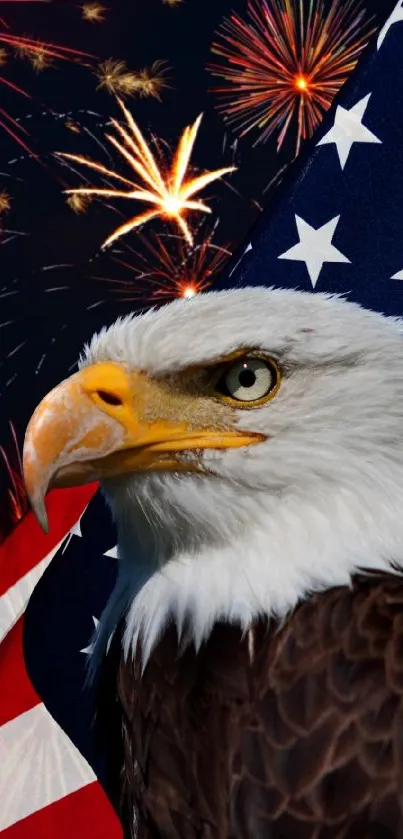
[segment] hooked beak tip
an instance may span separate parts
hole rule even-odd
[[[35,501],[32,501],[31,504],[32,510],[40,526],[46,535],[49,533],[49,523],[44,498],[39,498]]]

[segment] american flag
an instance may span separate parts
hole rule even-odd
[[[86,657],[89,652],[94,616],[99,615],[114,581],[116,549],[114,529],[102,531],[105,548],[88,530],[94,514],[97,521],[101,516],[99,495],[86,517],[86,511],[97,490],[96,484],[87,487],[51,493],[49,499],[51,530],[49,535],[43,534],[31,512],[24,518],[0,549],[0,832],[2,839],[67,839],[83,837],[87,839],[118,839],[122,833],[112,805],[98,780],[93,768],[95,749],[92,739],[92,700],[83,690]],[[100,566],[99,585],[94,590],[93,579],[97,580],[100,557],[105,561]],[[103,780],[103,767],[101,758],[95,767]]]
[[[49,496],[50,535],[44,536],[29,512],[0,550],[0,839],[71,839],[115,839],[121,833],[113,807],[113,789],[109,788],[104,756],[94,742],[92,697],[84,687],[87,657],[91,654],[91,634],[115,581],[116,534],[96,486],[59,491]],[[328,114],[314,140],[297,161],[273,202],[218,282],[217,287],[262,284],[341,293],[367,307],[392,315],[403,315],[403,27],[403,0],[399,2]]]

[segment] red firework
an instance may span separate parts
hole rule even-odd
[[[0,446],[0,456],[6,471],[10,484],[6,491],[6,504],[2,505],[2,516],[0,522],[0,543],[13,528],[23,517],[29,509],[29,504],[24,483],[21,457],[15,428],[11,420],[9,424],[12,440],[12,444],[9,451],[6,451],[5,447]]]
[[[197,232],[193,246],[186,243],[182,237],[171,235],[160,236],[155,234],[147,238],[137,233],[137,238],[142,246],[141,250],[127,248],[127,255],[111,256],[114,263],[130,273],[130,277],[125,279],[98,277],[93,278],[108,283],[112,291],[119,295],[122,302],[128,302],[138,300],[166,302],[176,298],[189,298],[207,289],[213,282],[215,277],[223,268],[231,253],[228,248],[217,245],[213,242],[214,229],[206,233]]]
[[[219,99],[218,108],[228,123],[233,124],[242,136],[254,129],[259,132],[255,143],[266,141],[272,134],[277,133],[277,151],[281,147],[288,133],[296,131],[296,155],[299,151],[302,141],[311,136],[334,97],[353,69],[370,36],[375,30],[360,0],[332,1],[327,11],[323,0],[248,0],[248,20],[244,20],[235,12],[221,24],[211,51],[222,59],[222,64],[214,63],[209,66],[210,73],[224,80],[222,85],[213,88]]]

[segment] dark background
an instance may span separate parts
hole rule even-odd
[[[83,167],[75,167],[82,177],[70,173],[54,156],[55,150],[83,154],[112,167],[125,168],[112,149],[110,158],[100,145],[110,116],[120,117],[114,97],[97,88],[96,67],[110,57],[123,60],[135,72],[159,59],[167,62],[169,89],[162,89],[161,99],[132,97],[125,100],[146,137],[155,136],[174,148],[182,131],[202,111],[204,115],[191,160],[200,171],[234,164],[238,170],[202,193],[213,210],[216,244],[234,250],[269,202],[284,170],[292,160],[295,142],[293,134],[277,154],[275,135],[269,142],[254,145],[259,133],[253,132],[241,139],[227,127],[215,108],[217,100],[211,90],[216,82],[205,67],[212,60],[211,45],[220,22],[234,9],[246,18],[247,0],[186,0],[173,6],[160,0],[108,0],[103,23],[92,24],[83,19],[81,6],[75,2],[0,2],[0,35],[9,33],[31,37],[90,53],[94,58],[60,61],[39,73],[10,47],[0,74],[8,83],[0,84],[0,121],[11,127],[10,116],[18,122],[16,133],[31,153],[0,126],[0,192],[5,189],[12,199],[9,213],[0,216],[0,442],[0,541],[27,510],[13,430],[20,448],[26,424],[38,400],[73,369],[82,344],[102,325],[110,322],[118,315],[153,302],[154,287],[141,283],[115,260],[120,258],[134,265],[143,243],[136,233],[117,242],[107,252],[99,251],[104,238],[125,218],[143,208],[125,201],[104,203],[93,200],[84,214],[76,215],[67,204],[63,189],[83,183],[86,175],[92,183],[99,183],[98,177]],[[365,6],[379,28],[395,4],[394,0],[367,0]],[[142,236],[173,233],[172,227],[157,221],[143,227]],[[24,89],[26,96],[10,88],[10,83]]]

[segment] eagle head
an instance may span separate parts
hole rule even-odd
[[[80,361],[80,371],[56,387],[38,406],[28,426],[24,449],[24,466],[27,491],[40,522],[46,527],[45,493],[51,488],[99,480],[117,524],[119,540],[119,572],[116,587],[101,623],[106,638],[122,615],[126,615],[125,647],[128,652],[140,638],[146,659],[169,620],[176,622],[178,634],[200,645],[218,619],[237,622],[245,629],[260,615],[282,617],[311,591],[347,583],[359,568],[388,569],[403,555],[403,339],[401,323],[332,295],[263,288],[246,288],[204,294],[135,316],[124,317],[92,338]]]

